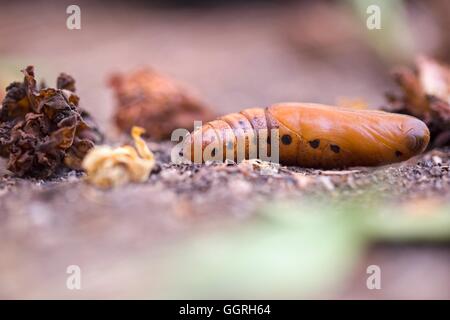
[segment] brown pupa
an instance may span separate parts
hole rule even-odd
[[[230,159],[236,161],[251,158],[264,159],[278,151],[280,164],[325,169],[355,166],[377,166],[406,160],[424,151],[430,139],[429,130],[423,122],[410,116],[372,110],[357,110],[310,103],[279,103],[266,108],[257,108],[245,109],[238,113],[232,113],[210,122],[195,130],[185,141],[183,153],[185,158],[195,162],[201,161]],[[242,142],[243,156],[238,159],[237,142]],[[196,150],[200,150],[201,154],[196,156]],[[270,148],[274,142],[277,148]],[[271,130],[276,133],[275,140]],[[265,142],[268,148],[263,148]]]

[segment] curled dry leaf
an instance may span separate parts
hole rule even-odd
[[[133,127],[131,133],[136,147],[126,145],[121,147],[114,148],[104,145],[94,147],[87,155],[84,159],[82,165],[87,173],[87,181],[101,188],[109,188],[125,184],[129,182],[143,182],[147,180],[151,171],[155,164],[154,156],[147,146],[145,142],[141,137],[145,130],[139,127]]]
[[[212,120],[213,116],[209,108],[171,79],[161,75],[150,69],[143,69],[127,75],[118,74],[111,77],[110,84],[114,90],[117,102],[117,108],[114,117],[116,124],[121,131],[128,133],[131,128],[136,125],[144,128],[149,136],[155,140],[169,139],[173,130],[179,128],[192,129],[195,120],[202,121]]]
[[[87,151],[102,140],[102,135],[88,113],[79,107],[79,99],[75,93],[75,82],[73,78],[65,74],[61,74],[57,80],[57,88],[37,87],[33,66],[29,66],[23,71],[24,75],[24,82],[13,82],[6,89],[6,94],[0,110],[0,156],[8,158],[7,169],[19,176],[27,176],[43,178],[51,177],[62,168],[80,169],[81,162]]]
[[[412,115],[419,118],[425,122],[429,128],[431,133],[431,141],[430,146],[435,147],[446,146],[450,146],[450,66],[441,64],[432,59],[424,57],[418,57],[416,64],[416,69],[400,68],[394,71],[393,75],[395,80],[400,87],[403,94],[400,96],[389,93],[388,97],[390,104],[389,111],[392,111]]]

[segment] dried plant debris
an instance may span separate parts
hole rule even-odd
[[[441,64],[434,60],[426,57],[418,57],[416,64],[416,69],[400,68],[394,71],[393,75],[395,80],[402,90],[403,94],[399,96],[389,92],[387,96],[391,105],[387,109],[391,111],[412,115],[419,118],[425,122],[429,128],[431,133],[431,141],[430,146],[435,147],[450,146],[450,66]]]
[[[174,81],[150,69],[143,69],[136,72],[125,75],[118,74],[111,77],[110,84],[114,90],[117,102],[117,108],[114,116],[116,124],[121,131],[127,133],[135,125],[145,128],[147,135],[155,140],[169,139],[173,130],[179,128],[192,129],[194,120],[203,121],[211,120],[214,116],[208,107]]]
[[[65,74],[61,74],[57,80],[57,88],[49,88],[42,84],[38,89],[33,66],[29,66],[23,71],[24,77],[23,82],[13,82],[6,89],[6,94],[0,110],[0,156],[7,158],[7,169],[13,172],[16,176],[27,177],[49,178],[60,172],[65,168],[76,169],[81,169],[81,161],[88,151],[97,143],[102,142],[102,135],[88,113],[79,107],[79,98],[75,93],[75,82],[73,78]]]
[[[82,164],[87,173],[87,180],[94,185],[103,188],[109,188],[119,186],[131,182],[145,182],[148,178],[155,163],[154,155],[149,149],[144,141],[141,137],[145,130],[139,127],[133,127],[131,133],[135,144],[135,148],[127,145],[115,148],[105,145],[97,146],[89,151]]]
[[[250,171],[256,171],[262,174],[271,175],[276,174],[279,172],[280,166],[279,164],[266,161],[263,161],[259,159],[250,159],[248,160],[244,160],[238,164],[238,166],[244,173]]]

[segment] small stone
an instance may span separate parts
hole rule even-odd
[[[438,164],[442,164],[442,158],[438,156],[437,157],[436,155],[432,157],[432,159],[434,163],[440,165]]]
[[[434,166],[436,167],[434,167],[430,170],[430,174],[435,177],[438,177],[443,175],[442,171],[440,167]]]
[[[332,191],[336,188],[335,187],[333,183],[329,177],[325,176],[320,176],[320,180],[324,186],[328,191]]]

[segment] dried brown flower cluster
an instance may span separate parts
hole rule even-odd
[[[110,85],[115,90],[115,94],[118,104],[114,118],[117,126],[122,132],[128,133],[134,125],[144,128],[148,136],[155,140],[159,140],[168,139],[174,129],[181,128],[192,129],[194,120],[205,121],[211,120],[213,116],[212,112],[204,104],[194,97],[178,84],[172,80],[150,69],[143,69],[127,75],[118,74],[111,77]]]
[[[401,68],[394,71],[394,79],[400,87],[403,94],[400,96],[393,94],[388,94],[388,98],[390,103],[389,111],[397,112],[412,115],[419,118],[425,122],[429,128],[431,133],[431,140],[430,147],[435,147],[450,146],[450,67],[439,63],[432,59],[424,57],[419,57],[416,63],[416,70],[412,70],[407,68]]]
[[[70,76],[63,73],[57,78],[57,88],[37,88],[33,65],[23,70],[24,76],[23,82],[13,82],[6,89],[6,94],[0,110],[0,156],[8,158],[8,169],[19,176],[27,176],[43,178],[51,177],[61,169],[66,167],[74,169],[81,169],[81,162],[89,149],[102,140],[102,136],[88,113],[79,107],[79,98],[75,93],[75,80]]]

